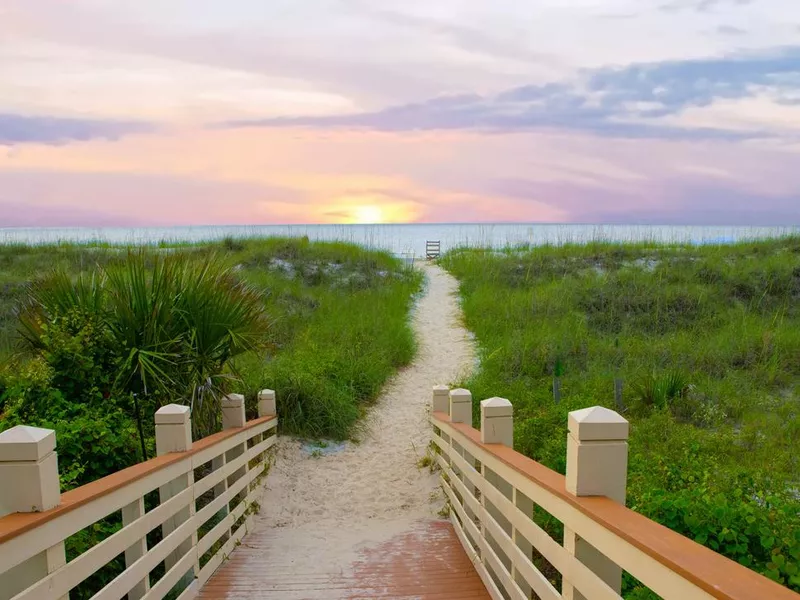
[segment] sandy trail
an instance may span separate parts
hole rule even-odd
[[[344,449],[328,455],[314,456],[298,441],[284,437],[278,441],[276,461],[268,476],[260,514],[256,518],[256,531],[244,540],[242,550],[253,554],[275,577],[306,578],[347,577],[364,553],[401,534],[430,527],[443,503],[436,476],[417,466],[430,440],[429,415],[432,385],[455,382],[473,366],[474,348],[468,333],[460,324],[456,281],[440,268],[426,264],[427,287],[415,310],[413,322],[420,350],[414,361],[391,380],[366,419],[365,432],[360,443],[347,443]],[[315,597],[308,591],[295,597]]]

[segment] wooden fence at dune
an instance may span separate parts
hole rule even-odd
[[[472,427],[473,398],[468,390],[438,386],[433,389],[433,410],[430,418],[442,485],[450,505],[450,518],[464,548],[494,600],[555,599],[619,600],[624,570],[662,598],[686,600],[716,598],[731,600],[799,600],[798,594],[662,526],[625,507],[628,445],[628,422],[616,412],[599,406],[570,412],[565,477],[513,450],[513,408],[511,402],[500,397],[481,401],[480,431]],[[555,539],[533,519],[536,512],[548,514],[563,525],[563,539]]]
[[[275,393],[267,389],[259,395],[258,419],[246,422],[243,396],[231,395],[222,400],[222,431],[192,443],[189,407],[173,404],[162,407],[154,415],[157,457],[64,493],[60,494],[55,432],[21,425],[0,433],[0,516],[0,556],[0,600],[64,599],[122,554],[123,564],[91,597],[101,600],[127,598],[132,600],[165,598],[170,592],[180,600],[192,598],[253,525],[253,513],[263,489],[259,482],[268,469],[266,451],[275,443]],[[67,563],[65,540],[98,522],[117,523],[119,529]],[[148,533],[161,530],[155,540],[148,541]]]

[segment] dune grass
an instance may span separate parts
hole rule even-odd
[[[399,367],[410,362],[415,350],[415,342],[408,320],[409,310],[422,282],[421,273],[406,268],[403,263],[386,252],[374,251],[345,243],[308,241],[304,238],[263,238],[255,239],[228,239],[211,243],[160,244],[149,248],[151,253],[179,253],[200,258],[213,254],[233,267],[237,275],[262,295],[269,326],[265,341],[268,350],[246,354],[237,361],[231,391],[246,393],[250,413],[254,413],[257,390],[270,386],[278,391],[278,404],[284,431],[312,437],[350,438],[356,434],[358,418],[369,403],[375,399],[386,379]],[[16,356],[18,321],[14,310],[29,282],[58,268],[76,276],[126,260],[128,247],[105,244],[64,244],[47,246],[0,245],[0,374],[4,365],[20,362]]]
[[[800,237],[725,246],[663,246],[647,244],[591,244],[579,246],[453,251],[441,259],[444,266],[459,279],[466,324],[476,335],[480,346],[481,368],[463,384],[479,399],[495,396],[509,397],[515,408],[515,443],[517,450],[564,473],[567,412],[594,404],[615,408],[614,379],[623,379],[623,414],[631,423],[628,506],[796,590],[800,590],[800,244]],[[551,387],[554,375],[561,376],[561,403],[555,406]],[[629,579],[625,590],[632,597],[648,597]],[[559,536],[558,524],[549,522],[550,532]]]

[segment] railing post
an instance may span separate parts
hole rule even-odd
[[[229,394],[223,398],[221,405],[222,407],[222,423],[223,429],[228,429],[242,427],[245,425],[246,421],[244,397],[239,394]],[[225,453],[225,462],[229,463],[239,457],[248,450],[246,441],[241,444],[233,447]],[[246,463],[227,477],[227,487],[231,487],[237,480],[247,474],[248,464]],[[234,531],[231,526],[229,530],[229,535],[233,535]],[[245,496],[249,490],[249,486],[244,489]]]
[[[448,386],[442,385],[433,386],[433,391],[432,412],[441,412],[449,414],[450,409],[449,402],[450,404],[449,396],[450,390]]]
[[[273,416],[277,414],[276,399],[275,390],[265,389],[259,392],[258,397],[258,417]]]
[[[481,413],[481,442],[487,444],[493,443],[500,444],[513,448],[513,407],[510,401],[503,398],[496,397],[481,401],[480,405]]]
[[[481,402],[481,442],[486,443],[498,443],[513,448],[513,405],[508,399],[495,397]],[[512,487],[510,500],[530,517],[533,511],[533,504],[531,500],[519,493],[516,488]],[[516,545],[527,557],[532,559],[532,544],[519,533],[516,528],[511,525],[511,536]],[[521,575],[517,572],[516,565],[512,560],[511,569],[512,577],[527,596],[531,597],[532,589]]]
[[[60,485],[57,461],[55,432],[52,430],[26,426],[16,426],[0,434],[0,482],[0,517],[11,513],[42,512],[60,505]],[[0,574],[0,600],[10,598],[66,564],[65,550],[63,541],[15,567]]]
[[[169,404],[158,409],[155,414],[156,451],[158,456],[166,454],[191,450],[192,444],[190,410],[188,406],[173,404]],[[194,472],[190,465],[186,473],[159,488],[160,503],[165,502],[187,488],[194,484]],[[189,505],[164,522],[162,526],[163,539],[195,514],[195,499],[191,498]],[[177,547],[165,560],[165,566],[167,571],[198,543],[196,530],[191,536]],[[198,570],[196,562],[193,570],[196,578]]]
[[[239,427],[243,427],[246,422],[244,397],[239,394],[229,394],[223,398],[221,402],[222,416],[222,428],[227,429]]]
[[[624,505],[626,494],[629,423],[616,412],[603,407],[592,407],[569,413],[567,446],[566,491],[577,496],[606,496]],[[621,589],[622,569],[581,538],[565,524],[564,531],[564,547],[589,568],[619,594]],[[564,581],[562,593],[565,600],[585,600],[584,596]]]
[[[277,410],[275,391],[270,389],[264,389],[259,392],[258,397],[258,417],[261,418],[269,416],[277,416]],[[264,434],[257,434],[253,439],[255,444],[259,444],[265,439]],[[255,490],[259,484],[259,478],[257,477],[250,483],[250,491]],[[266,453],[262,453],[254,457],[260,467]]]
[[[452,423],[464,423],[472,426],[472,397],[471,392],[465,389],[460,388],[449,391],[449,412]]]
[[[487,444],[501,444],[513,449],[513,404],[505,398],[495,397],[481,401],[480,406],[480,417],[481,442]],[[492,516],[526,555],[531,556],[531,545],[521,536],[517,532],[511,523],[498,508],[482,496],[481,502],[486,512]],[[487,483],[493,486],[510,500],[516,503],[516,490],[513,486],[497,477],[497,475],[482,465],[482,474]],[[521,575],[517,573],[515,564],[508,556],[504,562],[513,578],[527,597],[531,597],[530,593],[531,589]],[[496,542],[486,530],[482,523],[482,536],[495,547],[496,553],[499,548]],[[503,553],[498,554],[502,559]]]

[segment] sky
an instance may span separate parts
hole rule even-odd
[[[789,0],[306,0],[0,0],[0,226],[160,226],[229,224],[420,222],[537,222],[774,225],[800,225],[800,2]]]

